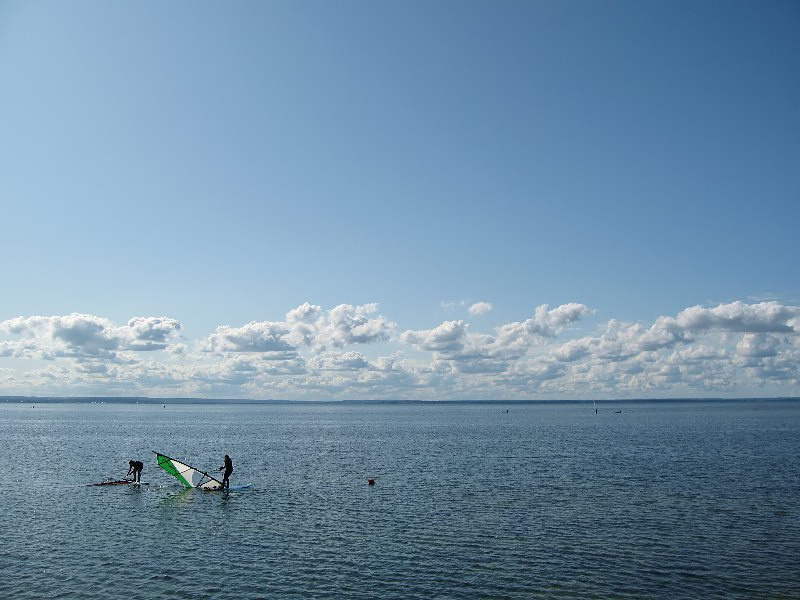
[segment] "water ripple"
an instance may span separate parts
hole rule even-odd
[[[796,557],[800,555],[800,479],[794,461],[800,424],[799,407],[762,411],[743,405],[711,409],[684,405],[627,407],[624,421],[573,407],[515,407],[513,422],[490,406],[400,407],[307,406],[178,408],[57,406],[25,412],[0,405],[0,452],[14,463],[14,476],[1,483],[7,525],[0,560],[6,595],[17,598],[261,598],[710,598],[797,597],[800,586]],[[235,479],[253,481],[253,488],[223,494],[181,489],[166,475],[148,463],[149,487],[86,488],[80,485],[123,470],[129,456],[145,456],[153,447],[215,466],[225,451],[236,459]]]

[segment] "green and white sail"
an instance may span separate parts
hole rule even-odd
[[[222,489],[222,482],[203,471],[190,466],[182,462],[162,454],[155,452],[157,456],[157,464],[168,473],[174,476],[187,488],[200,488],[209,490]]]

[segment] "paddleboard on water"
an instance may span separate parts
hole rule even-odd
[[[123,480],[105,480],[100,482],[87,484],[85,485],[90,486],[100,486],[123,485],[129,484],[134,485],[149,485],[149,482],[135,482],[131,480],[121,479]]]
[[[231,485],[227,488],[223,488],[219,486],[212,487],[208,487],[198,488],[204,491],[237,491],[252,488],[253,484],[251,483],[245,483],[247,484]]]
[[[247,489],[251,488],[253,484],[251,483],[245,483],[247,484],[231,485],[223,491],[235,491],[240,490]],[[216,490],[219,491],[221,490]]]

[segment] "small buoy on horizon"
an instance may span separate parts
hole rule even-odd
[[[375,479],[369,478],[367,479],[368,485],[375,485]]]

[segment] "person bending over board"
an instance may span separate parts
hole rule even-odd
[[[219,472],[224,470],[222,485],[223,489],[227,487],[228,488],[230,487],[229,476],[233,471],[232,462],[229,456],[226,454],[224,458],[224,465],[219,468]]]
[[[141,478],[141,474],[144,466],[141,461],[137,461],[131,460],[129,463],[129,469],[126,477],[133,474],[133,482],[140,482]]]

